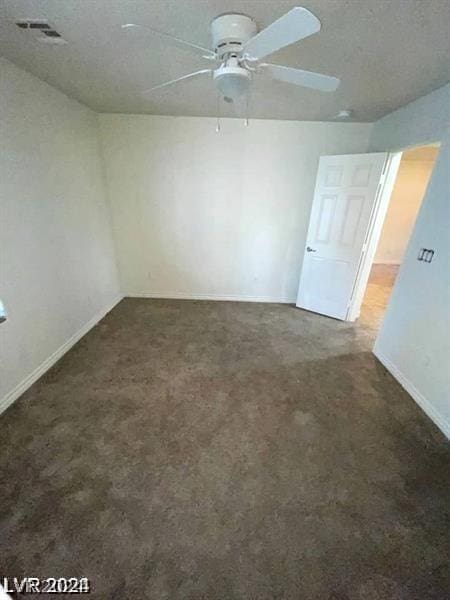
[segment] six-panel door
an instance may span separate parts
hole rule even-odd
[[[306,245],[297,301],[298,307],[345,320],[358,270],[371,217],[376,201],[380,182],[387,159],[387,153],[330,156],[324,156],[320,159]]]

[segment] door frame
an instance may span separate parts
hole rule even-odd
[[[395,183],[402,155],[402,151],[389,153],[379,182],[377,193],[361,254],[356,276],[348,309],[345,321],[354,321],[359,317],[361,306],[364,296],[374,258]]]

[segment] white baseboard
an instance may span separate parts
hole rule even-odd
[[[417,389],[392,362],[383,355],[375,346],[373,353],[383,365],[393,376],[417,403],[427,415],[445,435],[450,440],[450,425],[440,413],[435,408]]]
[[[182,299],[191,300],[231,301],[242,302],[255,302],[278,303],[295,303],[296,298],[288,298],[268,296],[233,295],[198,294],[170,292],[132,292],[124,294],[125,297],[140,298]]]
[[[0,400],[0,414],[4,411],[50,368],[69,350],[113,308],[124,296],[119,295],[111,302],[101,310],[80,329],[63,344],[51,355],[44,361],[30,374]]]

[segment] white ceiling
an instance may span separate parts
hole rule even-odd
[[[282,50],[270,57],[271,62],[317,71],[336,76],[343,80],[340,89],[333,94],[320,93],[262,79],[255,83],[252,93],[250,115],[254,118],[313,120],[333,120],[340,108],[352,108],[355,121],[373,121],[401,106],[447,83],[450,79],[450,0],[306,0],[298,3],[288,0],[3,0],[0,4],[0,54],[99,112],[143,113],[173,115],[216,116],[217,110],[213,83],[208,79],[187,81],[168,89],[161,90],[148,100],[140,96],[139,90],[202,68],[209,68],[209,63],[182,50],[168,46],[150,35],[120,30],[120,24],[131,22],[144,24],[205,46],[210,47],[209,22],[220,13],[233,11],[245,13],[255,18],[259,28],[263,28],[297,4],[313,11],[323,23],[320,33]],[[41,44],[13,24],[22,18],[47,18],[68,42],[65,46],[48,46]],[[222,113],[233,117],[232,108],[222,102]]]

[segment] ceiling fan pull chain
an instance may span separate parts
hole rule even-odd
[[[247,92],[246,96],[246,100],[245,115],[244,126],[247,127],[249,126],[249,115],[250,95],[250,88]]]
[[[220,97],[218,93],[217,96],[217,116],[216,129],[216,133],[220,133]]]

